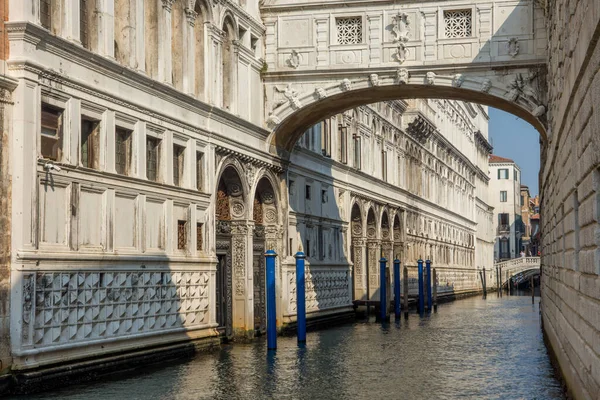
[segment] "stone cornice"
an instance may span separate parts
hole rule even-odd
[[[492,154],[493,148],[493,147],[483,135],[479,129],[475,133],[475,139],[478,146],[485,150],[488,154]]]
[[[283,172],[288,166],[279,160],[274,159],[269,162],[262,160],[229,148],[218,145],[215,148],[215,153],[223,155],[231,155],[241,161],[245,163],[250,163],[258,167],[262,167],[267,168],[277,173]]]

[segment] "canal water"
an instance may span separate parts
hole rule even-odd
[[[371,320],[308,333],[306,348],[298,348],[295,337],[278,337],[278,351],[267,356],[266,342],[260,339],[250,344],[227,345],[217,352],[199,354],[195,359],[141,372],[125,378],[86,383],[51,392],[17,397],[21,399],[181,399],[410,399],[565,399],[560,383],[556,378],[542,339],[539,316],[539,297],[532,306],[530,296],[497,298],[496,294],[489,294],[487,299],[471,298],[440,305],[437,313],[422,318],[411,312],[408,321],[392,322],[384,326]]]

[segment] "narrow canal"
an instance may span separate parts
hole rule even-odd
[[[366,321],[309,333],[307,348],[298,349],[295,337],[279,337],[277,353],[268,358],[264,339],[248,344],[227,345],[217,352],[199,354],[195,359],[136,374],[127,378],[82,384],[57,391],[19,397],[30,399],[58,398],[65,399],[337,399],[565,399],[561,386],[554,374],[542,337],[539,320],[539,297],[532,306],[530,296],[497,298],[495,294],[489,294],[487,300],[472,298],[441,305],[437,313],[423,318],[411,313],[408,321],[392,322],[386,326]]]

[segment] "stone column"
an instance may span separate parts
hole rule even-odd
[[[40,17],[40,5],[38,0],[8,0],[9,2],[8,9],[11,16],[6,16],[9,20],[14,21],[26,21],[34,23],[39,25]]]
[[[378,301],[379,299],[379,261],[381,254],[381,240],[369,240],[367,246],[368,272],[368,278],[369,300]]]
[[[360,237],[356,237],[352,239],[352,245],[354,268],[354,300],[367,300],[367,286],[365,256],[365,248],[366,242],[364,238]]]
[[[141,71],[145,71],[145,29],[144,6],[144,0],[135,0],[135,28],[136,26],[135,35],[135,65],[137,70]]]
[[[254,223],[243,220],[231,222],[232,231],[232,282],[233,296],[232,319],[234,336],[243,337],[252,337],[254,316],[253,309],[253,290],[252,273],[248,270],[252,263],[252,235]]]
[[[185,11],[187,22],[184,29],[183,38],[184,47],[183,52],[183,91],[195,97],[194,88],[195,90],[195,38],[194,29],[196,22],[197,14],[194,9],[186,8]]]
[[[64,0],[63,7],[63,15],[61,31],[61,36],[68,40],[80,42],[80,0]]]
[[[161,0],[161,6],[159,11],[158,26],[159,32],[158,59],[158,81],[170,84],[172,83],[172,68],[171,45],[172,26],[171,15],[171,11],[174,0]]]

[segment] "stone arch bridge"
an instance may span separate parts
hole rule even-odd
[[[532,124],[539,132],[544,142],[548,138],[547,119],[546,77],[547,41],[544,9],[534,1],[497,0],[466,3],[459,1],[412,2],[400,5],[394,2],[340,4],[336,2],[310,3],[275,1],[262,5],[266,31],[266,65],[265,80],[267,123],[272,132],[268,142],[271,150],[286,155],[306,129],[327,117],[359,105],[394,99],[425,98],[443,98],[486,104],[517,115]]]

